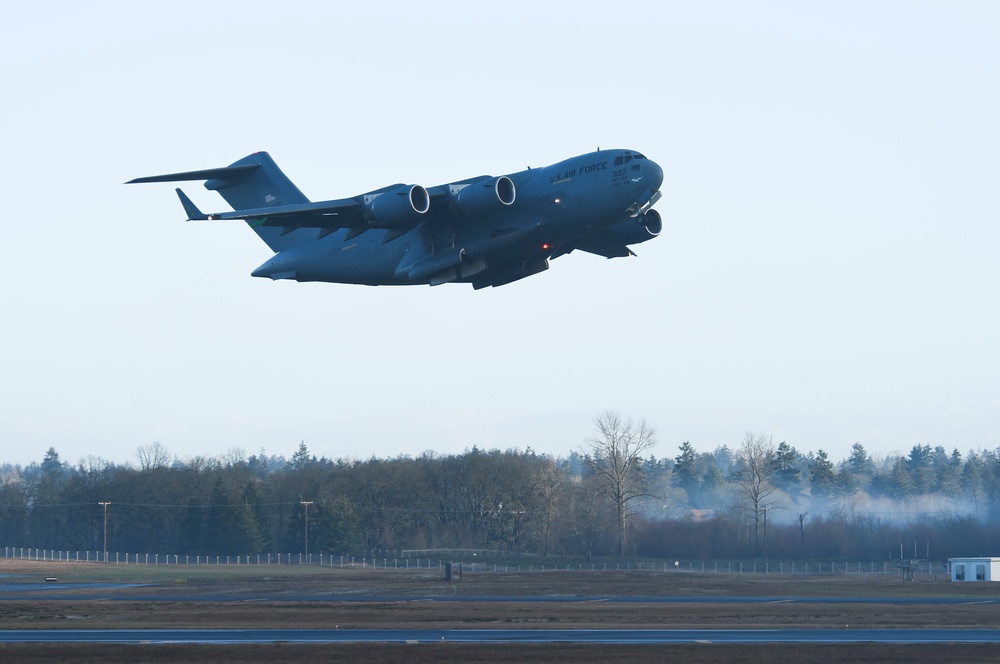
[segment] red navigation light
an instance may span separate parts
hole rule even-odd
[[[547,243],[543,243],[541,248],[544,250],[549,250],[551,247],[552,246]]]

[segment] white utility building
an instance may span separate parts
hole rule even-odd
[[[970,557],[966,558],[948,558],[952,581],[1000,581],[1000,557]]]

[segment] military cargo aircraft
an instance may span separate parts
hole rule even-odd
[[[189,220],[244,220],[276,254],[251,273],[253,277],[373,285],[469,283],[476,289],[499,286],[548,270],[550,260],[578,249],[609,258],[635,255],[628,246],[651,239],[662,231],[661,216],[650,207],[658,200],[664,171],[655,163],[636,151],[619,149],[592,152],[548,166],[495,177],[486,175],[428,188],[410,184],[395,184],[350,198],[312,202],[286,177],[266,152],[256,152],[225,167],[133,179],[126,184],[202,180],[207,189],[216,191],[233,207],[233,211],[205,214],[179,189],[175,189]]]

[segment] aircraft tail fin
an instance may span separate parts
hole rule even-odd
[[[127,184],[139,183],[204,180],[206,189],[217,191],[236,211],[305,203],[310,201],[280,169],[267,152],[256,152],[241,159],[226,167],[131,179]],[[273,251],[278,252],[298,243],[294,238],[282,235],[282,228],[250,224],[253,229]],[[209,219],[183,193],[177,190],[183,206],[190,219]]]
[[[236,210],[305,203],[310,201],[284,174],[267,152],[257,152],[241,159],[226,168],[215,169],[216,174],[206,179],[205,185],[207,189],[216,191]]]

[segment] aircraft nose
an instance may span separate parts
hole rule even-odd
[[[658,164],[648,159],[644,167],[644,176],[647,181],[646,184],[651,192],[656,192],[661,186],[664,176],[662,168]]]

